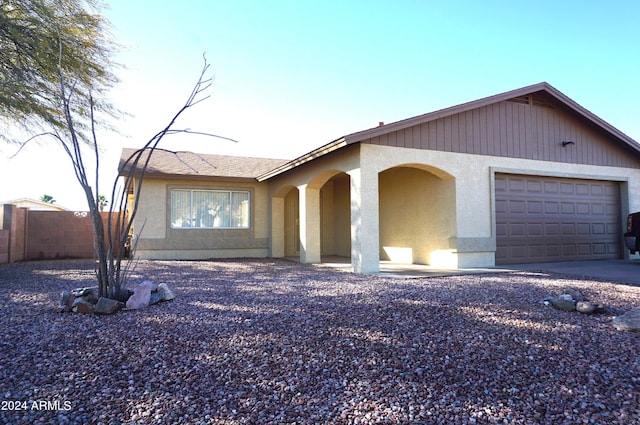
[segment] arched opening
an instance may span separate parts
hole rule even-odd
[[[380,243],[380,260],[398,263],[423,264],[439,267],[457,267],[456,251],[450,247],[450,240],[455,234],[456,224],[455,179],[441,170],[419,164],[408,164],[391,168],[379,173],[379,221]]]
[[[341,172],[334,175],[324,183],[320,190],[321,237],[321,251],[323,256],[342,257],[350,258],[351,252],[351,222],[350,199],[350,177],[345,173]]]
[[[300,252],[299,215],[299,192],[297,188],[293,187],[284,195],[284,251],[285,257],[291,257],[298,256]]]

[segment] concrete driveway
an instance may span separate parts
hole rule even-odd
[[[402,264],[385,261],[380,261],[380,271],[374,275],[395,278],[407,278],[436,277],[462,275],[521,271],[534,271],[560,273],[630,284],[640,286],[640,259],[628,260],[616,259],[614,260],[600,260],[565,262],[538,263],[498,266],[490,268],[441,269],[426,265],[412,264]],[[351,271],[350,259],[346,257],[326,257],[320,266],[331,267]]]
[[[513,270],[538,271],[560,273],[600,279],[632,284],[640,286],[640,260],[618,260],[604,260],[584,261],[566,262],[540,263],[517,265],[510,265],[504,267]]]

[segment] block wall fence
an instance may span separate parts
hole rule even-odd
[[[94,258],[93,233],[93,228],[90,215],[86,212],[58,211],[36,211],[5,204],[0,206],[0,264],[23,261],[71,258]],[[102,212],[103,219],[106,223],[109,213]]]

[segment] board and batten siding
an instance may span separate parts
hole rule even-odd
[[[515,99],[496,103],[443,117],[410,127],[365,140],[362,142],[378,145],[475,154],[569,163],[630,168],[640,168],[637,154],[606,135],[604,131],[580,118],[556,102],[525,102]],[[562,141],[573,141],[574,145],[562,146]]]

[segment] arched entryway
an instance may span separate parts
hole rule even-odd
[[[441,170],[420,164],[408,164],[390,168],[379,173],[379,220],[380,260],[401,263],[424,264],[441,267],[455,267],[455,255],[449,240],[455,235],[456,223],[455,179]]]
[[[350,258],[351,252],[351,225],[350,178],[346,173],[336,170],[324,172],[316,176],[307,184],[298,186],[287,185],[280,188],[272,195],[272,256],[277,257],[297,257],[304,262],[319,262],[323,256]]]
[[[350,258],[351,252],[351,232],[350,189],[350,177],[345,173],[339,172],[325,182],[320,191],[321,244],[321,252],[323,256],[341,257]]]

